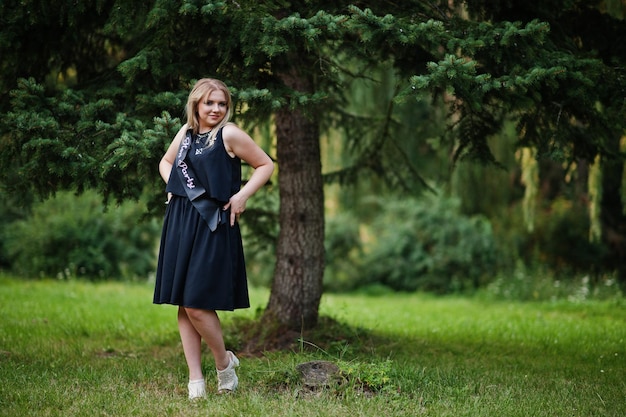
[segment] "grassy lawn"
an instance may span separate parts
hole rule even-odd
[[[189,402],[186,397],[186,369],[177,331],[174,307],[151,305],[152,286],[136,284],[41,281],[19,281],[0,277],[0,416],[421,416],[626,416],[626,300],[608,301],[515,303],[456,297],[438,298],[420,294],[383,296],[345,295],[324,295],[321,313],[348,325],[349,337],[321,338],[305,335],[300,348],[292,352],[270,352],[260,357],[241,357],[240,390],[233,396],[216,396],[213,365],[207,354],[205,367],[210,389],[208,400]],[[294,368],[298,363],[316,359],[337,361],[351,382],[319,392],[309,392],[300,385]],[[253,309],[222,314],[228,346],[236,349],[241,342],[236,323],[254,318],[256,308],[266,305],[268,291],[252,289]],[[378,391],[363,390],[355,381],[371,381]]]

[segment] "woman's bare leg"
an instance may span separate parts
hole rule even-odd
[[[196,329],[188,317],[187,313],[183,307],[179,307],[178,314],[178,323],[179,331],[187,364],[189,369],[189,380],[198,380],[203,378],[201,362],[201,334]]]
[[[217,369],[220,370],[227,368],[230,363],[230,357],[226,351],[219,317],[215,311],[190,308],[185,308],[185,315],[195,331],[206,343],[213,355]],[[190,363],[188,358],[188,365],[190,365],[190,380],[191,378],[191,364],[195,366],[195,362]]]

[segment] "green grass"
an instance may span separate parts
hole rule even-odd
[[[324,330],[306,335],[295,352],[272,352],[260,357],[242,357],[239,392],[231,396],[215,396],[213,365],[207,354],[205,366],[211,389],[208,400],[190,403],[186,398],[186,370],[176,326],[174,307],[151,305],[152,287],[138,284],[43,281],[19,281],[2,276],[0,283],[0,416],[420,416],[626,416],[626,303],[620,299],[606,301],[517,303],[458,297],[438,298],[421,294],[373,296],[357,295],[324,295],[320,311],[348,326],[333,326],[328,333],[342,329],[350,335],[324,335]],[[294,370],[296,364],[313,359],[336,360],[351,379],[348,384],[309,394],[299,383]],[[222,315],[228,344],[236,348],[240,341],[237,323],[255,318],[255,310],[267,303],[267,290],[251,290],[253,309]],[[372,393],[354,381],[366,382],[379,389]]]

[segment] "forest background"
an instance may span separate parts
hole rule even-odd
[[[156,163],[183,120],[182,109],[191,83],[202,76],[222,77],[234,90],[236,118],[277,162],[279,175],[297,177],[280,150],[286,118],[297,121],[319,147],[318,161],[323,187],[323,233],[290,232],[287,243],[323,237],[323,255],[303,260],[323,271],[323,291],[427,291],[441,294],[486,291],[499,297],[534,299],[555,297],[620,295],[626,283],[626,220],[625,117],[626,3],[622,1],[554,1],[533,5],[522,1],[408,2],[399,7],[391,2],[328,2],[233,2],[159,1],[140,7],[116,1],[60,2],[2,2],[0,133],[1,198],[0,203],[0,268],[25,277],[150,280],[153,275],[164,197]],[[278,177],[249,202],[243,224],[251,284],[274,286],[284,253],[276,253],[285,215],[282,211],[289,194]],[[303,177],[300,214],[316,206],[315,182]],[[424,30],[412,38],[393,40],[403,30]],[[240,25],[245,14],[246,24],[259,23],[258,32]],[[313,172],[309,166],[300,165],[300,171]]]

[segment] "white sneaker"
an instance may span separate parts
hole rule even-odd
[[[204,379],[199,379],[197,380],[189,381],[188,385],[189,399],[192,400],[206,397],[206,384]]]
[[[218,380],[218,394],[221,394],[235,391],[238,385],[238,378],[234,369],[239,366],[239,360],[231,351],[227,351],[227,353],[230,357],[230,361],[228,366],[223,370],[217,370]]]

